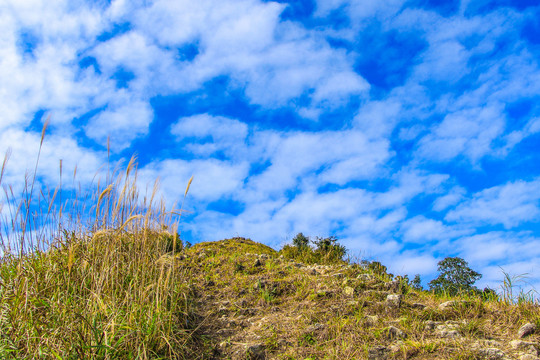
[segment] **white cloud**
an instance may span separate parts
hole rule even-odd
[[[402,225],[404,233],[403,238],[405,242],[420,243],[429,242],[433,240],[437,240],[449,237],[449,229],[440,221],[426,218],[423,216],[418,216],[404,222]]]
[[[468,53],[462,45],[457,41],[451,40],[443,42],[432,44],[423,56],[421,65],[417,66],[414,71],[414,76],[419,79],[426,81],[439,81],[454,82],[458,80],[465,74],[469,72],[467,64],[468,57]]]
[[[377,199],[380,206],[400,206],[404,205],[414,197],[421,194],[430,194],[442,192],[442,184],[448,179],[448,175],[435,173],[431,174],[427,173],[423,173],[413,169],[404,169],[393,176],[394,184],[387,192],[381,194],[379,198]]]
[[[488,106],[490,107],[469,109],[449,114],[444,119],[441,123],[433,129],[432,133],[424,137],[420,142],[418,153],[421,157],[433,160],[448,161],[460,155],[466,156],[474,163],[491,151],[492,147],[492,142],[503,133],[505,125],[505,120],[501,110],[498,106]]]
[[[44,179],[45,185],[54,187],[59,184],[60,160],[62,160],[63,176],[70,180],[63,183],[67,187],[73,186],[73,173],[77,167],[77,176],[75,180],[85,186],[89,185],[97,173],[104,160],[104,155],[81,147],[72,139],[52,134],[45,137],[41,153],[37,175]],[[10,129],[0,133],[0,154],[4,155],[11,148],[11,155],[6,167],[7,171],[2,182],[7,185],[12,185],[16,193],[22,189],[24,182],[25,174],[33,175],[41,139],[41,134],[25,132],[21,130]]]
[[[248,163],[243,163],[235,164],[228,162],[211,159],[209,160],[198,160],[190,161],[170,159],[154,163],[150,163],[139,171],[141,183],[152,183],[154,179],[159,178],[160,180],[162,194],[166,194],[167,203],[171,205],[174,201],[178,202],[182,200],[186,186],[190,177],[194,177],[189,193],[195,200],[207,202],[227,198],[231,198],[241,188],[248,173]]]
[[[409,279],[412,280],[414,275],[418,274],[422,275],[431,274],[436,267],[438,262],[436,258],[429,254],[418,254],[412,251],[405,251],[391,261],[391,271],[394,271],[396,275],[399,274],[409,274]]]
[[[464,188],[456,186],[449,191],[444,195],[437,198],[434,202],[433,209],[436,211],[441,211],[445,210],[454,205],[458,204],[463,198],[466,192]]]
[[[96,115],[91,119],[85,128],[86,135],[104,145],[107,143],[107,138],[110,137],[111,149],[118,151],[124,149],[130,145],[131,141],[147,133],[149,125],[153,119],[153,112],[148,102],[134,99],[131,98],[130,94],[120,93],[118,99],[115,99],[113,104],[109,104],[109,107]]]
[[[245,143],[248,132],[248,128],[246,124],[236,120],[218,116],[213,116],[206,114],[201,114],[179,119],[178,122],[171,126],[171,134],[176,135],[179,140],[192,137],[196,138],[196,142],[186,145],[187,149],[200,156],[208,156],[218,151],[223,151],[229,156],[242,156],[239,152],[246,149]],[[208,137],[212,140],[209,142],[204,140]]]
[[[366,81],[352,70],[353,62],[344,51],[334,49],[328,45],[324,38],[312,34],[296,24],[288,22],[280,22],[279,16],[285,6],[274,2],[262,3],[255,1],[245,1],[188,3],[184,2],[173,3],[158,0],[146,11],[138,12],[136,24],[154,37],[157,41],[170,46],[197,43],[199,53],[190,65],[169,71],[168,76],[195,87],[216,76],[230,75],[234,86],[242,87],[253,103],[271,107],[287,105],[291,99],[299,97],[308,91],[313,91],[312,106],[316,108],[322,106],[331,108],[339,105],[350,96],[364,93],[369,87]],[[310,114],[318,114],[313,109]]]
[[[450,221],[457,221],[481,225],[490,224],[502,224],[505,228],[510,229],[528,221],[535,221],[540,214],[540,180],[534,180],[529,182],[523,181],[517,181],[490,188],[477,193],[470,199],[463,202],[454,209],[448,212],[445,218]]]
[[[267,152],[272,165],[261,174],[251,178],[248,187],[257,193],[263,191],[267,194],[279,193],[298,186],[297,184],[304,182],[307,187],[313,186],[317,187],[328,183],[343,184],[353,180],[368,179],[377,176],[380,166],[389,156],[388,142],[382,141],[369,142],[362,133],[355,131],[327,131],[316,133],[295,133],[284,135],[277,145]],[[321,173],[317,177],[316,173]]]
[[[396,99],[391,99],[384,101],[373,101],[362,107],[354,119],[356,128],[364,133],[371,138],[388,138],[395,126],[400,120],[402,110],[402,106],[400,101]]]

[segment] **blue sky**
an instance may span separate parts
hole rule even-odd
[[[106,142],[110,138],[113,162],[138,154],[141,185],[160,177],[162,194],[170,205],[181,200],[189,177],[195,176],[185,207],[191,211],[180,226],[183,238],[195,242],[242,235],[278,248],[299,232],[312,236],[337,235],[355,256],[383,262],[394,274],[421,274],[426,281],[436,276],[437,262],[447,256],[461,256],[484,276],[480,285],[497,287],[502,277],[501,267],[511,274],[540,273],[540,6],[533,0],[473,0],[451,1],[419,0],[359,1],[337,0],[287,1],[233,0],[171,1],[71,1],[7,0],[0,7],[0,151],[13,150],[4,183],[19,184],[35,159],[43,120],[50,114],[52,119],[39,170],[43,185],[57,184],[59,158],[67,173],[77,165],[79,181],[88,186],[107,159]],[[538,276],[529,280],[540,289]]]

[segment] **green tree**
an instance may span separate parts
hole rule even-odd
[[[304,249],[308,247],[309,243],[309,239],[302,234],[304,233],[298,233],[293,239],[292,241],[294,246],[298,248],[299,249]]]
[[[421,278],[419,274],[416,274],[412,281],[410,283],[413,288],[417,290],[423,290],[423,288],[421,282]]]
[[[471,269],[468,264],[464,259],[457,257],[447,257],[438,263],[439,276],[435,279],[429,282],[430,289],[438,293],[445,292],[451,295],[455,295],[460,292],[465,291],[477,291],[477,288],[472,285],[483,276],[481,274]]]

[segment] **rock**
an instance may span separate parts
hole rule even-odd
[[[501,350],[497,348],[486,348],[488,349],[484,349],[480,350],[480,353],[487,359],[493,360],[502,359],[506,359],[506,354]]]
[[[460,305],[467,305],[469,302],[465,300],[453,300],[449,301],[442,303],[438,306],[439,310],[448,310]]]
[[[435,326],[435,334],[439,337],[444,338],[448,338],[452,339],[461,337],[461,335],[458,330],[459,326],[459,322],[448,321],[444,324],[440,324]]]
[[[388,359],[389,349],[383,346],[376,346],[373,348],[368,350],[368,360],[384,360]]]
[[[336,273],[331,275],[333,276],[331,277],[334,277],[340,279],[345,277],[346,276],[342,273]]]
[[[456,330],[442,329],[436,332],[437,336],[441,337],[442,338],[447,338],[451,339],[460,338],[461,336],[461,334]]]
[[[422,310],[426,308],[427,306],[423,304],[419,303],[414,303],[410,306],[413,308]]]
[[[425,330],[431,331],[429,330],[434,330],[436,326],[441,324],[443,323],[436,321],[429,320],[425,321]]]
[[[260,259],[258,258],[257,258],[254,263],[253,265],[254,267],[258,267],[262,265],[262,263]]]
[[[354,288],[349,286],[345,286],[343,290],[343,293],[348,296],[353,296],[354,294]]]
[[[359,274],[356,278],[366,282],[372,280],[373,278],[373,276],[369,274]]]
[[[377,325],[379,320],[379,317],[376,315],[366,315],[364,318],[364,323],[366,327],[373,327]]]
[[[265,353],[265,346],[262,344],[254,344],[252,345],[246,346],[246,354],[250,360],[261,360],[266,358]]]
[[[401,349],[404,344],[404,342],[400,340],[398,340],[393,344],[389,346],[389,350],[394,353],[401,351]]]
[[[536,328],[536,325],[531,323],[528,323],[524,325],[519,329],[517,334],[519,338],[522,338],[531,334],[535,332]]]
[[[523,351],[529,354],[536,356],[538,355],[538,351],[536,347],[538,344],[533,342],[529,342],[520,340],[514,340],[510,342],[510,345],[513,349]]]
[[[307,334],[311,334],[315,332],[321,331],[327,328],[327,325],[325,324],[316,323],[306,328],[305,333]]]
[[[524,354],[520,356],[519,360],[539,360],[539,358],[537,356],[529,354]]]
[[[388,334],[387,334],[389,339],[405,339],[407,338],[407,334],[401,330],[393,326],[389,326],[391,327],[388,327]]]
[[[386,296],[386,306],[392,308],[399,308],[401,304],[401,302],[402,296],[398,294],[391,294]]]

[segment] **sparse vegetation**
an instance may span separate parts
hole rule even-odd
[[[293,245],[285,245],[280,252],[280,254],[289,259],[297,260],[309,264],[341,264],[345,263],[344,256],[346,255],[347,251],[346,247],[340,244],[338,238],[334,236],[326,237],[317,237],[312,241],[302,233],[298,233],[293,239]],[[314,246],[309,245],[311,241]]]

